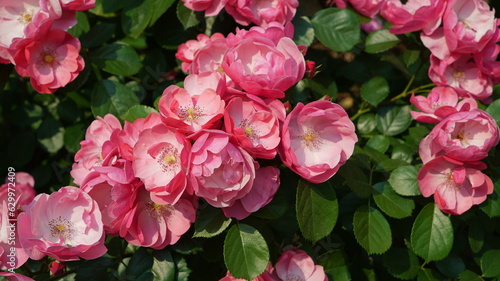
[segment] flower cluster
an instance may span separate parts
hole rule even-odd
[[[0,7],[0,24],[2,28],[0,32],[0,63],[13,63],[19,75],[30,78],[30,82],[36,91],[42,93],[52,93],[75,79],[84,67],[84,60],[79,54],[81,46],[80,41],[72,36],[66,31],[76,24],[76,11],[84,11],[94,7],[95,0],[73,0],[69,1],[57,0],[22,0],[18,1],[8,0],[2,0]]]
[[[426,97],[412,95],[410,102],[422,112],[411,111],[413,118],[420,122],[437,124],[428,135],[420,142],[419,153],[424,164],[418,175],[419,186],[423,196],[428,197],[434,194],[434,200],[442,211],[452,214],[462,214],[474,205],[482,203],[493,190],[493,184],[490,178],[481,172],[487,166],[479,161],[487,157],[490,150],[497,145],[500,139],[499,129],[494,119],[487,113],[479,109],[476,100],[485,103],[491,102],[492,85],[499,82],[499,63],[496,58],[500,51],[500,46],[496,44],[500,39],[499,23],[487,3],[481,0],[425,1],[409,1],[402,5],[400,1],[390,0],[385,3],[381,15],[394,25],[390,30],[394,35],[419,30],[424,45],[431,51],[429,77],[437,85]]]

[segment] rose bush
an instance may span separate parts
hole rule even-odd
[[[498,280],[500,196],[499,127],[500,117],[499,4],[497,0],[334,0],[191,0],[163,1],[59,0],[0,0],[0,132],[0,162],[6,178],[0,189],[0,276],[9,280],[389,280]]]

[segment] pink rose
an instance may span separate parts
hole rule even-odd
[[[192,137],[196,139],[192,147],[191,154],[191,162],[190,177],[193,188],[196,195],[203,198],[211,205],[218,208],[229,207],[249,193],[253,185],[255,177],[256,164],[253,159],[246,151],[230,142],[230,135],[222,131],[214,130],[204,130]]]
[[[93,170],[94,166],[102,166],[104,160],[107,156],[107,154],[103,152],[103,147],[105,142],[109,142],[112,133],[116,130],[121,130],[122,128],[118,119],[113,114],[108,114],[103,117],[97,117],[87,129],[85,139],[80,143],[82,148],[75,154],[74,163],[71,171],[71,175],[74,179],[75,184],[80,185],[86,176]]]
[[[253,0],[228,0],[225,9],[235,20],[238,23],[245,26],[254,23],[259,26],[264,26],[271,22],[278,22],[284,25],[287,22],[292,20],[299,4],[299,0],[271,0],[267,1]]]
[[[137,246],[148,247],[155,249],[162,249],[166,246],[175,244],[179,239],[190,227],[191,223],[195,221],[196,211],[196,206],[189,200],[182,198],[172,205],[170,204],[161,205],[151,201],[150,194],[141,186],[138,191],[133,209],[124,216],[120,231],[120,236],[130,243]]]
[[[272,98],[283,98],[285,91],[303,78],[305,71],[305,61],[303,55],[295,43],[289,37],[282,37],[277,44],[265,37],[251,37],[243,40],[226,52],[222,65],[223,70],[232,80],[237,85],[250,94],[263,97]]]
[[[19,238],[19,229],[20,225],[15,221],[10,221],[10,219],[14,219],[17,217],[11,217],[10,215],[11,211],[8,209],[12,207],[8,201],[0,201],[0,269],[5,270],[18,268],[24,264],[28,260],[28,256],[22,247]],[[12,248],[16,249],[13,253]]]
[[[3,201],[8,202],[8,198],[9,188],[15,190],[14,192],[16,200],[15,204],[17,209],[16,211],[16,215],[21,212],[24,205],[30,204],[33,199],[37,195],[34,186],[34,178],[30,174],[23,172],[16,172],[15,181],[12,181],[8,178],[6,178],[6,183],[0,186],[0,203]]]
[[[434,87],[427,97],[425,97],[420,95],[416,97],[413,93],[409,101],[422,112],[410,111],[412,118],[419,122],[430,123],[437,123],[448,116],[461,111],[469,111],[477,108],[477,103],[475,99],[471,98],[466,98],[459,102],[457,93],[451,87]]]
[[[194,59],[198,51],[215,40],[220,39],[225,40],[224,36],[220,33],[215,33],[210,37],[204,34],[197,35],[197,40],[189,40],[183,44],[179,45],[178,49],[175,55],[176,58],[182,61],[182,70],[185,72],[189,72],[190,66]]]
[[[228,217],[233,217],[239,220],[244,219],[252,213],[257,211],[271,201],[277,191],[280,184],[280,180],[279,176],[280,172],[277,168],[270,166],[266,167],[262,167],[256,170],[256,174],[252,188],[244,197],[238,200],[231,206],[223,208],[224,214]]]
[[[232,98],[226,107],[224,118],[225,129],[228,133],[232,133],[237,144],[256,158],[273,159],[276,154],[276,149],[280,141],[279,120],[270,109],[271,106],[275,106],[277,111],[281,111],[285,114],[284,106],[281,102],[274,100],[268,100],[268,104],[259,98],[250,96],[246,99],[239,97]]]
[[[492,193],[494,188],[491,179],[480,171],[487,168],[483,162],[461,162],[444,156],[440,156],[424,164],[417,176],[421,193],[425,198],[434,195],[434,199],[439,208],[444,212],[451,214],[458,215],[462,214],[468,210],[474,205],[478,205],[486,200],[487,195]]]
[[[9,272],[0,272],[0,276],[5,276],[7,281],[34,281],[34,279],[28,277],[21,274]]]
[[[158,104],[159,110],[163,120],[166,125],[174,127],[188,134],[204,129],[209,129],[214,127],[218,127],[218,123],[223,116],[225,103],[217,92],[210,88],[206,88],[200,93],[191,93],[186,90],[175,85],[172,85],[166,88]]]
[[[467,112],[459,112],[449,116],[436,125],[430,133],[420,142],[419,153],[424,164],[435,158],[444,155],[460,161],[477,161],[486,158],[490,149],[498,144],[500,138],[499,129],[494,119],[487,113],[479,109],[475,109]]]
[[[306,252],[296,249],[298,250],[289,250],[283,253],[278,260],[273,271],[274,280],[292,280],[315,281],[328,281],[328,278],[325,273],[323,266],[319,265],[315,265],[313,260]]]
[[[490,97],[493,91],[492,77],[489,76],[489,73],[484,73],[481,71],[480,64],[470,55],[454,53],[445,60],[440,60],[438,57],[431,55],[430,60],[430,66],[428,72],[429,78],[438,86],[448,86],[453,88],[460,97],[472,97],[486,103],[492,102]]]
[[[38,32],[35,36],[17,41],[10,47],[16,51],[13,57],[15,63],[16,71],[22,76],[30,77],[30,80],[35,90],[41,93],[53,93],[59,88],[64,86],[75,79],[80,71],[84,69],[84,59],[79,55],[80,47],[80,43],[78,39],[73,37],[68,33],[60,29],[51,30],[45,29]]]
[[[346,2],[350,3],[355,10],[366,17],[373,18],[378,14],[382,6],[386,0],[335,0],[336,5],[340,8],[345,8],[347,7]]]
[[[232,47],[236,45],[244,39],[254,37],[263,37],[272,40],[274,44],[278,44],[281,38],[286,37],[293,39],[294,35],[294,25],[290,22],[285,25],[277,22],[271,22],[264,27],[258,26],[253,26],[249,29],[242,29],[236,28],[236,33],[231,33],[227,35],[226,41],[229,47]]]
[[[196,11],[205,11],[205,16],[207,17],[212,16],[216,16],[222,9],[225,5],[227,1],[228,0],[181,0],[183,1],[185,6],[190,9]]]
[[[409,0],[403,5],[400,0],[386,0],[380,12],[381,16],[394,25],[388,29],[394,34],[402,34],[422,30],[426,34],[432,33],[441,23],[443,13],[446,7],[446,2],[441,0]]]
[[[49,195],[45,194],[39,194],[27,208],[18,218],[20,240],[23,247],[30,258],[36,260],[42,259],[46,254],[60,261],[68,261],[82,259],[95,259],[105,254],[107,250],[104,244],[104,237],[103,225],[98,204],[86,193],[77,187],[66,186]]]
[[[338,170],[347,160],[352,155],[357,138],[354,125],[345,111],[340,105],[324,100],[320,100],[304,105],[300,103],[290,112],[283,126],[282,135],[282,142],[278,152],[284,164],[305,179],[311,182],[316,183],[324,182],[334,175]]]
[[[163,125],[158,125],[150,129],[146,130],[141,133],[133,151],[135,159],[133,162],[133,167],[136,177],[140,178],[144,184],[146,189],[151,193],[151,197],[154,202],[162,205],[169,204],[173,204],[178,201],[185,191],[190,192],[186,175],[189,168],[189,158],[191,146],[185,137],[174,129]]]

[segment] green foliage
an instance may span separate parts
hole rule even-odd
[[[392,241],[392,235],[390,225],[383,215],[377,209],[367,206],[361,206],[355,212],[353,221],[354,229],[354,233],[359,244],[370,254],[381,254],[387,251],[391,247]]]
[[[316,13],[312,19],[315,35],[321,43],[333,50],[338,51],[348,51],[356,44],[357,44],[360,38],[360,33],[359,22],[354,13],[348,10],[335,8],[327,8]]]
[[[398,37],[389,32],[389,30],[385,29],[381,29],[373,32],[368,35],[366,39],[365,48],[365,52],[373,54],[383,52],[388,50],[398,44],[400,40],[399,41]]]

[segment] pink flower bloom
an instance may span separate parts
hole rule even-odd
[[[57,261],[50,262],[49,269],[52,276],[59,276],[63,275],[64,271],[64,270],[66,267],[66,263]]]
[[[36,260],[42,259],[46,254],[60,261],[68,261],[82,259],[95,259],[105,254],[107,250],[104,244],[104,237],[103,225],[98,204],[86,193],[77,187],[67,186],[49,195],[45,194],[39,194],[27,208],[18,218],[20,240],[23,247],[30,258]]]
[[[453,53],[463,53],[465,54],[477,52],[481,52],[484,48],[495,36],[497,32],[497,24],[494,13],[485,1],[481,0],[449,0],[443,16],[443,27],[436,30],[431,34],[421,36],[424,45],[430,49],[433,54],[443,60]],[[445,44],[441,44],[444,40]]]
[[[280,180],[279,176],[280,172],[277,168],[270,166],[266,167],[262,167],[256,170],[256,176],[252,187],[248,194],[247,194],[242,198],[238,200],[231,206],[223,208],[224,214],[228,217],[233,217],[239,220],[244,219],[252,213],[257,211],[271,201],[277,191],[280,184]]]
[[[242,29],[236,28],[235,34],[231,33],[227,35],[226,41],[229,47],[233,47],[243,40],[248,38],[257,37],[263,37],[271,40],[277,45],[282,37],[287,37],[293,40],[294,34],[294,25],[290,22],[285,25],[277,22],[271,22],[264,27],[258,26],[254,26],[249,29]]]
[[[5,276],[7,281],[34,281],[34,279],[28,277],[21,274],[9,272],[0,272],[0,276]]]
[[[190,177],[193,188],[196,195],[203,198],[211,205],[218,208],[229,207],[249,193],[253,185],[255,177],[256,163],[253,159],[246,151],[230,142],[230,135],[222,131],[214,130],[205,130],[191,136],[196,139],[192,147],[191,154],[191,164]]]
[[[192,133],[203,129],[207,129],[215,127],[223,116],[225,103],[217,92],[210,88],[206,88],[200,93],[191,93],[186,90],[175,85],[173,85],[166,88],[158,104],[159,109],[164,123],[168,125],[176,128],[186,133]]]
[[[386,0],[335,0],[337,7],[341,8],[345,8],[347,7],[346,2],[351,4],[354,9],[361,14],[365,16],[370,18],[374,18],[379,12],[382,6]]]
[[[264,26],[269,23],[274,21],[283,24],[292,20],[299,4],[299,0],[271,0],[267,1],[253,0],[228,0],[225,9],[235,20],[238,23],[245,26],[254,23],[259,26]]]
[[[196,11],[205,11],[205,16],[207,17],[212,16],[216,16],[222,9],[225,5],[227,1],[228,0],[181,0],[183,1],[185,6],[190,9]]]
[[[19,224],[15,221],[11,221],[8,219],[16,219],[10,216],[11,211],[9,209],[13,206],[9,204],[8,200],[0,201],[0,269],[5,270],[18,268],[24,264],[28,260],[28,256],[22,247],[19,238]]]
[[[373,17],[369,23],[361,23],[361,29],[368,33],[368,34],[373,32],[384,28],[383,24],[380,18],[378,17]]]
[[[16,201],[15,204],[17,209],[16,211],[16,215],[21,212],[24,205],[30,204],[33,199],[37,195],[34,186],[34,178],[30,174],[23,172],[17,172],[15,176],[15,181],[13,182],[8,178],[6,178],[6,183],[0,186],[0,203],[3,201],[8,202],[8,198],[9,188],[15,190]]]
[[[273,271],[272,265],[273,264],[269,263],[265,270],[262,274],[255,278],[250,281],[279,281],[275,279],[271,276],[272,269]],[[231,275],[229,271],[225,274],[227,275],[218,281],[245,281],[245,279],[236,278]]]
[[[313,281],[328,281],[328,278],[325,273],[323,266],[319,265],[315,265],[313,260],[306,252],[296,249],[298,250],[289,250],[283,253],[276,263],[273,273],[274,280],[290,280]]]
[[[410,0],[403,4],[402,5],[401,0],[386,0],[380,12],[382,17],[383,17],[389,22],[394,25],[389,29],[392,34],[402,34],[422,30],[426,34],[430,34],[441,24],[442,16],[446,7],[446,1],[438,0]]]
[[[91,9],[95,7],[95,0],[40,0],[41,4],[45,10],[49,10],[54,13],[60,15],[66,10],[77,11],[85,11]]]
[[[438,86],[448,86],[453,88],[460,97],[471,97],[479,100],[485,103],[491,102],[490,97],[493,91],[492,79],[487,73],[483,73],[474,58],[469,55],[454,53],[445,60],[441,60],[435,56],[431,55],[428,74],[431,80]]]
[[[80,185],[86,176],[92,171],[94,166],[101,166],[107,154],[103,153],[103,147],[104,143],[109,141],[112,133],[116,130],[121,130],[121,125],[118,119],[114,115],[108,114],[103,117],[97,117],[97,119],[91,123],[86,132],[85,139],[81,143],[81,148],[75,155],[75,162],[72,167],[71,175],[74,179],[75,184]]]
[[[448,116],[461,111],[469,111],[477,108],[477,103],[475,99],[471,98],[466,98],[459,102],[458,99],[458,95],[451,87],[434,87],[427,97],[425,97],[420,95],[416,96],[412,94],[410,101],[413,105],[423,112],[411,111],[410,112],[413,118],[417,121],[427,123],[437,123]]]
[[[13,57],[16,67],[16,71],[22,76],[28,76],[35,90],[41,93],[53,93],[59,88],[64,86],[75,79],[80,71],[84,69],[84,59],[79,55],[80,47],[80,42],[65,31],[56,29],[57,30],[47,30],[38,32],[35,37],[23,39],[18,41],[12,46],[16,51]]]
[[[244,149],[256,158],[273,159],[276,154],[276,149],[280,141],[279,121],[270,109],[270,106],[280,106],[276,109],[285,113],[284,105],[280,102],[272,102],[268,105],[262,100],[256,97],[248,96],[252,98],[245,100],[239,97],[232,98],[226,107],[226,111],[224,117],[225,130],[229,133],[233,134],[236,141],[240,147]]]
[[[136,198],[136,202],[133,209],[124,216],[120,232],[120,236],[132,244],[138,246],[149,247],[155,249],[163,249],[165,246],[175,244],[179,239],[190,227],[191,223],[195,221],[196,208],[192,202],[183,198],[179,200],[173,205],[167,204],[163,205],[155,203],[150,199],[149,193],[142,187],[140,187]]]
[[[197,40],[189,40],[185,43],[179,45],[178,49],[175,55],[177,59],[182,60],[182,69],[185,73],[190,71],[190,66],[194,59],[198,51],[202,49],[204,46],[208,45],[213,41],[220,39],[225,40],[224,36],[220,33],[215,33],[210,37],[206,36],[205,34],[201,34],[197,35]]]
[[[424,164],[439,156],[444,155],[460,161],[477,161],[486,158],[490,149],[498,144],[500,137],[499,129],[494,119],[487,113],[479,109],[475,109],[467,112],[459,112],[449,116],[436,125],[426,138],[421,141],[419,149],[419,154]]]
[[[300,103],[290,112],[283,126],[282,135],[282,142],[278,152],[284,164],[305,179],[314,183],[320,183],[325,181],[332,177],[347,160],[352,155],[357,138],[354,125],[343,108],[339,105],[325,100],[320,100],[304,105]]]
[[[440,156],[424,164],[417,176],[420,190],[424,197],[428,197],[434,194],[434,199],[439,208],[444,212],[451,214],[458,215],[462,214],[468,210],[474,205],[478,205],[486,200],[487,195],[492,193],[494,188],[491,179],[480,171],[487,168],[483,162],[461,162],[444,156]]]
[[[134,157],[133,166],[136,177],[140,178],[144,183],[146,190],[150,191],[152,200],[156,203],[163,205],[176,203],[186,190],[190,193],[186,175],[189,167],[189,156],[191,145],[184,136],[175,130],[164,125],[158,125],[150,129],[146,130],[141,133],[138,141],[134,148]]]
[[[24,30],[32,21],[37,13],[41,12],[41,8],[39,0],[0,0],[0,26],[2,26],[0,33],[0,46],[7,48],[9,48],[14,38],[25,38],[26,36]]]
[[[260,37],[251,37],[243,40],[226,52],[222,65],[224,71],[232,80],[237,85],[250,94],[270,98],[283,98],[285,91],[303,78],[305,71],[305,61],[303,55],[297,46],[290,38],[286,37],[281,38],[277,44],[268,38]]]

